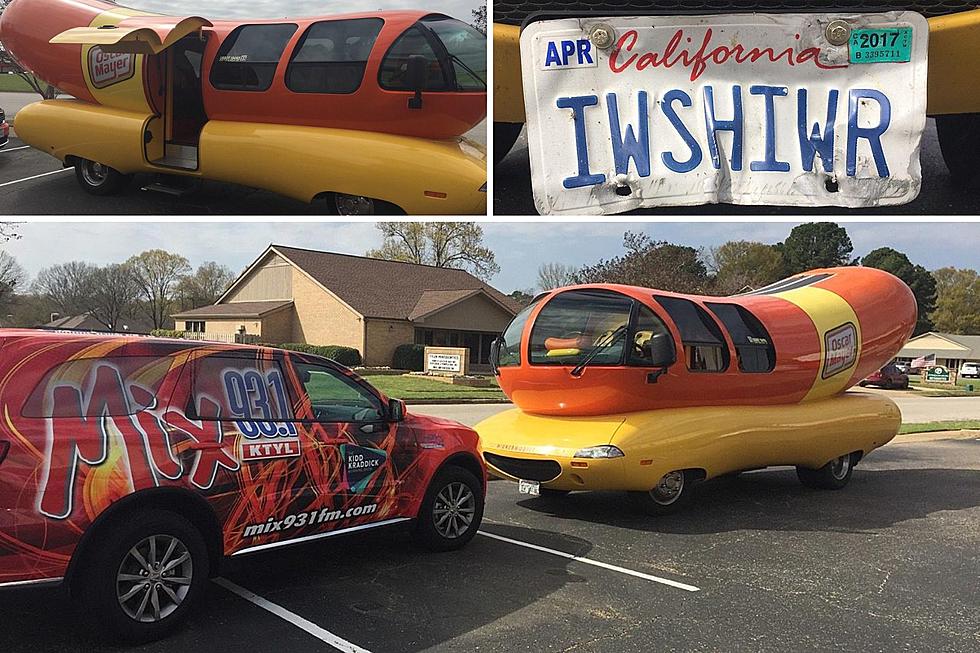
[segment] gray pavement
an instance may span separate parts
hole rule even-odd
[[[923,174],[923,187],[918,199],[907,205],[877,209],[850,210],[837,208],[803,209],[795,207],[766,207],[719,205],[710,205],[695,207],[670,207],[637,211],[634,215],[786,215],[790,216],[809,215],[829,215],[854,218],[877,215],[917,215],[980,214],[980,180],[969,189],[957,189],[950,184],[948,172],[942,158],[936,134],[934,120],[929,119],[924,137],[920,158]],[[536,215],[532,194],[526,135],[524,132],[508,156],[494,168],[493,210],[495,215]]]
[[[437,555],[415,549],[399,529],[306,544],[235,560],[223,570],[223,578],[286,610],[278,617],[214,583],[188,626],[166,640],[138,648],[144,652],[191,653],[234,650],[292,652],[336,650],[297,625],[315,626],[373,653],[429,651],[639,652],[658,651],[976,651],[980,646],[980,554],[980,441],[962,440],[885,446],[861,462],[847,488],[836,493],[803,489],[790,469],[760,471],[701,486],[685,512],[655,519],[631,512],[621,493],[575,493],[559,500],[524,497],[511,482],[490,483],[483,533],[461,552]],[[50,588],[0,592],[0,649],[6,653],[126,650],[106,645],[79,623],[63,594]],[[674,581],[698,588],[693,593],[652,579]]]

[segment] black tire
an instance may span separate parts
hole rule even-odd
[[[116,521],[111,529],[99,534],[98,541],[92,546],[72,582],[72,595],[78,603],[78,607],[100,634],[124,643],[135,644],[158,640],[173,631],[192,611],[204,592],[209,576],[209,557],[204,537],[187,519],[174,512],[154,509],[129,515],[125,520]],[[152,566],[148,543],[151,537],[160,547],[156,549],[157,565],[161,564],[168,552],[170,541],[178,542],[170,554],[167,566],[187,555],[187,560],[165,573],[163,566],[151,573],[161,575],[157,583],[150,577],[144,582],[133,577],[146,575],[130,550],[142,551],[143,560]],[[155,620],[152,592],[156,589],[160,618]],[[140,588],[128,601],[121,601],[121,595]],[[145,595],[144,618],[152,621],[137,620]],[[168,588],[180,601],[174,602],[167,593]],[[169,579],[190,578],[189,583]],[[119,580],[124,573],[127,579]]]
[[[650,515],[661,515],[673,513],[684,507],[690,500],[693,477],[686,472],[679,470],[666,474],[654,488],[646,492],[633,491],[629,493],[630,499],[636,509]],[[675,494],[669,497],[664,494],[661,488],[668,482],[668,476],[672,486],[676,487],[676,479],[680,479],[680,485]],[[681,474],[674,478],[673,474]]]
[[[524,126],[523,123],[517,123],[495,122],[493,127],[494,135],[494,164],[500,163],[510,152],[519,137]]]
[[[116,194],[123,190],[131,181],[133,175],[125,175],[112,168],[90,160],[77,158],[74,164],[76,178],[80,186],[88,193],[97,196],[106,196]]]
[[[796,470],[798,478],[804,486],[816,489],[839,490],[846,486],[852,475],[856,462],[854,454],[846,454],[835,459],[818,469],[813,469],[797,466]]]
[[[937,134],[943,158],[949,171],[953,185],[960,188],[966,187],[976,180],[980,171],[980,157],[976,154],[980,148],[980,113],[942,115],[936,117]]]
[[[329,215],[356,216],[385,215],[405,215],[405,211],[396,205],[379,199],[331,192],[322,194],[315,198],[313,204],[321,211]]]
[[[484,493],[482,483],[469,471],[453,464],[439,471],[430,484],[413,525],[412,534],[414,540],[423,547],[436,551],[447,551],[459,549],[466,545],[476,534],[482,521],[484,506]],[[461,486],[467,488],[473,499],[472,503],[458,505],[458,513],[446,512],[446,499],[452,497]],[[465,516],[465,508],[470,508],[469,521],[456,535],[452,535],[452,528],[450,524],[460,525]]]

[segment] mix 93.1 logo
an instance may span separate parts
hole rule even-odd
[[[300,455],[300,442],[295,423],[288,421],[291,417],[291,410],[282,376],[278,369],[270,369],[265,374],[255,369],[227,369],[222,375],[227,404],[235,425],[245,439],[240,443],[239,457],[242,462],[269,459],[295,457]]]

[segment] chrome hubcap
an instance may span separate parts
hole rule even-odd
[[[373,215],[375,212],[374,201],[369,197],[342,194],[338,193],[335,197],[337,212],[341,215]]]
[[[837,480],[842,480],[847,474],[851,466],[851,459],[849,454],[838,458],[831,462],[831,475]]]
[[[668,505],[676,501],[680,496],[684,488],[684,473],[681,471],[672,471],[663,476],[656,487],[649,492],[653,500],[662,505]]]
[[[91,161],[86,161],[82,167],[82,175],[86,182],[93,186],[98,186],[105,182],[108,176],[108,167],[97,162]]]
[[[142,540],[128,552],[118,570],[116,584],[119,604],[127,615],[138,622],[151,623],[164,619],[175,611],[185,599],[190,590],[193,574],[193,563],[189,551],[179,539],[168,535],[155,535]]]
[[[466,533],[473,521],[476,510],[476,499],[473,493],[467,485],[461,482],[453,482],[444,487],[437,495],[433,509],[433,517],[436,530],[442,536],[448,539],[455,539]]]

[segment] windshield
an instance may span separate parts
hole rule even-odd
[[[433,32],[446,48],[455,71],[457,90],[468,91],[486,91],[487,67],[486,49],[487,45],[486,36],[472,27],[458,20],[446,17],[433,17],[422,20],[423,25]]]
[[[532,311],[538,302],[533,302],[518,313],[499,339],[499,350],[496,363],[497,367],[517,366],[521,365],[521,351],[522,335],[527,321]]]
[[[530,363],[537,365],[579,366],[591,353],[590,365],[597,366],[622,364],[626,339],[615,335],[625,330],[629,323],[633,302],[626,296],[600,290],[566,291],[554,297],[539,313],[532,328],[530,344]]]

